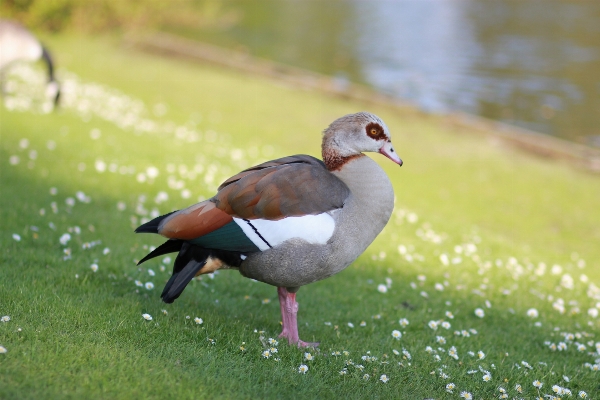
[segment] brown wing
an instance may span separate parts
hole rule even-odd
[[[215,204],[217,208],[232,216],[249,219],[264,219],[275,220],[287,217],[321,213],[342,207],[350,192],[347,186],[338,178],[329,172],[321,161],[313,157],[305,155],[297,155],[283,158],[267,162],[243,171],[224,182],[219,188],[219,192],[211,199]]]
[[[171,214],[160,223],[158,229],[158,233],[166,237],[174,239],[192,240],[207,234],[220,228],[233,220],[230,215],[215,207],[214,203],[207,200]]]

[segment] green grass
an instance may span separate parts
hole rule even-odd
[[[447,125],[444,119],[409,111],[358,103],[291,88],[277,82],[225,70],[142,54],[120,46],[111,38],[78,38],[66,36],[50,38],[64,82],[71,72],[79,76],[78,87],[98,82],[98,93],[121,93],[146,104],[142,117],[168,127],[167,122],[199,131],[202,139],[191,143],[170,128],[154,133],[119,128],[116,118],[76,112],[73,103],[52,114],[0,109],[0,247],[0,314],[12,318],[0,324],[0,344],[8,350],[0,356],[0,398],[438,398],[459,398],[460,391],[469,391],[478,399],[498,398],[502,386],[514,398],[549,394],[555,384],[588,393],[588,398],[600,398],[599,375],[584,364],[595,364],[600,319],[588,316],[588,309],[600,306],[600,225],[598,176],[496,145],[466,128]],[[300,289],[299,333],[304,340],[322,342],[312,361],[304,361],[304,352],[280,342],[277,353],[267,360],[261,356],[264,341],[279,334],[279,310],[275,288],[242,278],[237,272],[227,271],[193,282],[173,305],[163,305],[158,297],[171,267],[160,258],[138,268],[134,263],[162,241],[159,237],[133,234],[133,229],[153,211],[162,213],[181,208],[210,195],[221,181],[240,169],[271,158],[300,153],[319,155],[320,133],[335,117],[365,109],[380,115],[392,131],[395,147],[406,163],[399,169],[379,155],[371,155],[385,168],[393,182],[397,198],[395,214],[376,242],[347,270],[331,278]],[[140,183],[137,177],[151,166],[159,169],[158,177]],[[65,203],[79,191],[92,198],[90,202]],[[567,351],[552,351],[544,342],[567,343]],[[451,329],[427,327],[431,320],[451,322]],[[440,261],[444,254],[462,261],[446,266]],[[392,283],[386,294],[376,290],[388,277]],[[157,205],[154,198],[163,190],[170,199]],[[392,349],[410,351],[411,361],[393,353]],[[455,336],[454,331],[476,329],[469,337]],[[491,372],[491,382],[484,382],[479,367]],[[560,297],[564,302],[564,314],[552,307]],[[540,311],[537,320],[526,316],[529,307]],[[456,346],[459,360],[448,357],[450,346]],[[467,353],[482,350],[486,355],[482,361]],[[69,231],[72,239],[64,246],[58,240]],[[135,281],[154,283],[155,289],[136,286]],[[302,362],[310,367],[305,375],[296,372]],[[539,392],[531,384],[537,378],[545,384]],[[107,104],[106,97],[95,97],[92,104]],[[485,318],[475,317],[475,308],[485,309]],[[476,252],[466,255],[467,244],[476,244]],[[444,389],[450,381],[457,386],[451,394]],[[579,335],[571,341],[560,335],[566,332]],[[393,329],[404,333],[399,341],[392,337]],[[98,140],[90,137],[94,128],[102,132]],[[399,325],[400,317],[411,321],[405,329]],[[586,351],[577,351],[574,341],[586,345]],[[382,373],[390,377],[388,384],[378,381]],[[98,160],[107,166],[103,173],[97,171]],[[166,107],[166,114],[158,117],[153,111]],[[121,115],[130,108],[125,104],[114,115]],[[332,356],[333,351],[349,351],[349,355]],[[524,387],[521,396],[514,389],[517,382]],[[152,314],[153,321],[143,320],[142,313]],[[443,336],[447,344],[438,344],[435,336]],[[180,196],[185,187],[190,191],[190,198]],[[366,355],[377,357],[375,361],[361,360]],[[561,273],[551,273],[554,265],[560,266]],[[102,242],[86,250],[83,244]],[[364,371],[346,363],[363,364]],[[66,261],[64,248],[72,250]]]

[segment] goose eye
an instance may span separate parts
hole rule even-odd
[[[375,123],[369,123],[366,127],[365,133],[371,138],[376,140],[380,140],[385,139],[389,140],[385,134],[383,129],[379,124]]]

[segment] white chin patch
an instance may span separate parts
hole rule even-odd
[[[331,237],[335,228],[335,223],[333,218],[327,213],[323,213],[316,215],[309,215],[297,217],[289,217],[275,221],[260,219],[247,220],[238,218],[233,218],[235,222],[239,225],[248,238],[262,251],[267,250],[280,244],[288,240],[296,238],[304,240],[312,244],[325,244]]]

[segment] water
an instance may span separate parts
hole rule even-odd
[[[244,0],[227,2],[227,9],[239,12],[239,21],[232,27],[204,32],[178,27],[177,33],[230,47],[241,47],[255,55],[329,74],[344,80],[368,84],[381,91],[413,102],[423,109],[437,114],[460,110],[577,142],[600,147],[600,1],[504,0],[488,1],[468,0],[361,1],[355,0],[310,1],[306,0]]]

